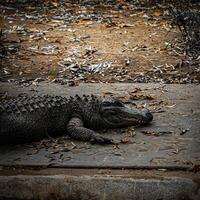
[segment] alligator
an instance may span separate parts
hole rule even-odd
[[[69,98],[60,96],[52,96],[46,95],[42,96],[19,96],[9,99],[0,101],[0,144],[26,143],[28,142],[37,141],[49,136],[52,137],[65,134],[75,139],[85,141],[90,141],[91,143],[110,144],[115,142],[111,139],[103,136],[95,132],[96,130],[105,129],[119,128],[131,126],[135,126],[147,124],[152,121],[153,116],[149,110],[142,110],[127,107],[124,103],[117,99],[99,97],[92,95],[91,96],[85,95],[81,96],[77,95]]]

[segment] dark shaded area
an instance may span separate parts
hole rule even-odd
[[[187,55],[192,57],[195,59],[196,57],[197,59],[200,54],[200,27],[200,6],[196,5],[197,6],[191,6],[189,3],[189,5],[185,2],[182,3],[188,6],[187,8],[179,6],[172,8],[171,13],[173,18],[172,21],[173,24],[177,25],[182,34],[182,36],[185,42],[185,50]]]
[[[200,50],[200,12],[198,11],[191,11],[193,10],[186,11],[180,10],[176,10],[173,12],[174,18],[173,22],[178,26],[182,33],[184,40],[185,38],[186,44],[186,54],[190,56],[197,57],[199,56]]]

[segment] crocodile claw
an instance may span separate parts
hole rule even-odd
[[[100,144],[114,144],[114,141],[112,139],[104,137],[99,135],[97,135],[93,136],[90,140],[90,142],[93,144],[97,143]]]

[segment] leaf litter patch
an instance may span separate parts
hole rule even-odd
[[[85,1],[80,3],[56,1],[52,2],[47,1],[43,1],[43,6],[38,6],[33,2],[29,4],[13,1],[9,3],[4,2],[0,7],[1,13],[5,13],[0,18],[0,28],[1,32],[0,37],[1,43],[0,47],[1,67],[0,69],[1,81],[6,81],[13,82],[24,85],[35,84],[39,80],[43,80],[54,81],[61,84],[76,85],[82,82],[102,82],[106,83],[121,82],[146,83],[150,82],[163,83],[199,83],[200,78],[199,55],[199,13],[197,8],[186,12],[179,11],[177,7],[171,14],[169,6],[162,4],[145,5],[143,1],[122,1],[116,2],[112,1],[100,1],[104,3],[94,4],[90,1]]]

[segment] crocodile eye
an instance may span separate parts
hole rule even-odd
[[[120,107],[124,107],[123,103],[119,101],[115,101],[114,104],[116,106]]]
[[[112,104],[112,103],[108,101],[105,101],[101,104],[106,107],[107,106],[111,106]]]

